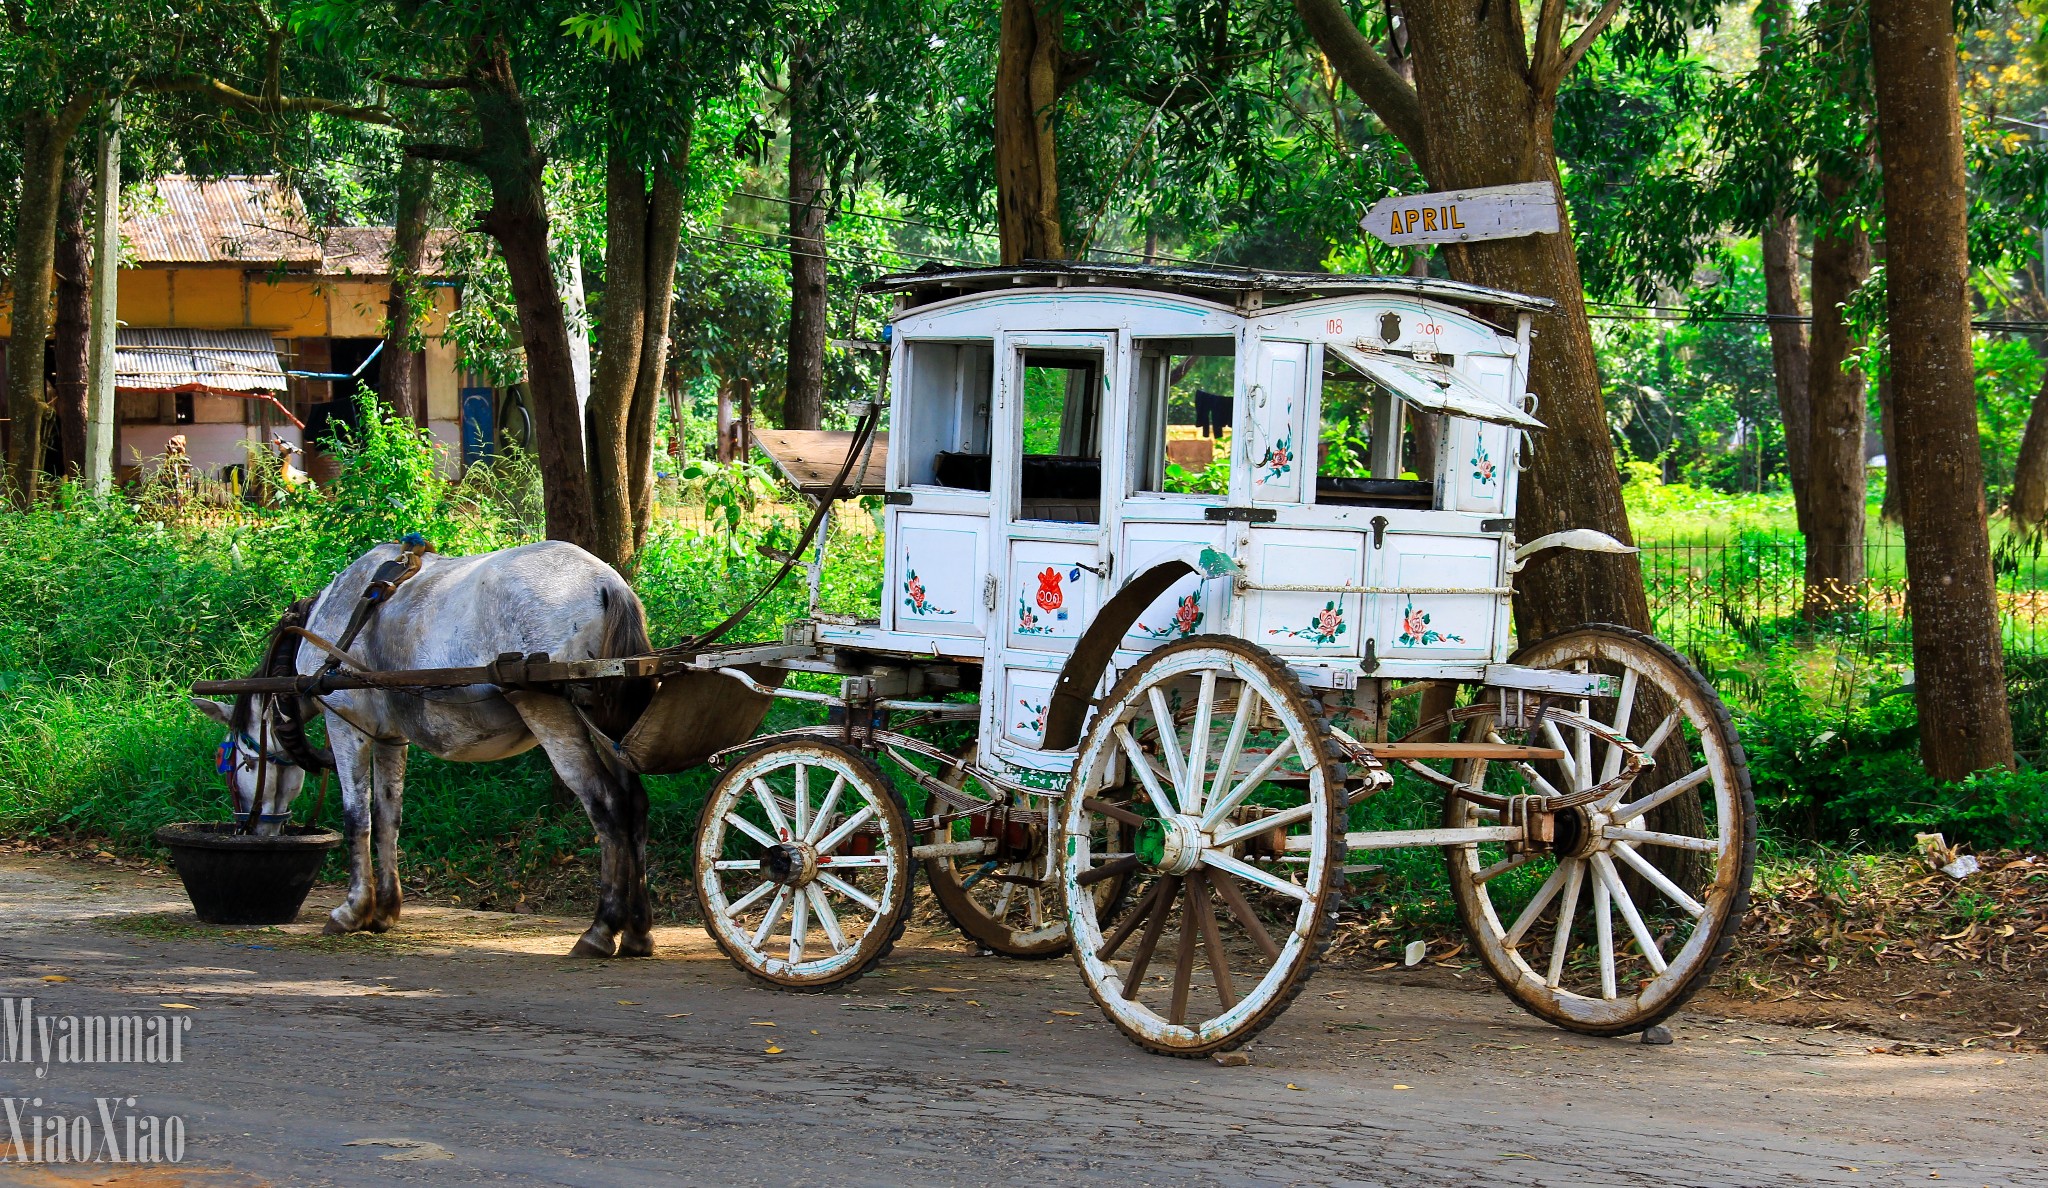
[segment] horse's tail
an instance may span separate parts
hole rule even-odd
[[[652,650],[644,608],[634,592],[621,579],[601,584],[599,592],[603,610],[597,652],[599,659],[643,655]],[[653,682],[644,680],[610,680],[597,683],[593,719],[602,730],[614,739],[622,738],[638,719],[653,696]]]

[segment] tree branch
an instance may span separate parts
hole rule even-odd
[[[1565,12],[1565,0],[1542,0],[1535,36],[1533,60],[1531,74],[1539,92],[1547,94],[1545,80],[1561,78],[1558,62],[1562,51],[1562,30]]]
[[[421,77],[390,74],[375,75],[377,81],[393,86],[410,89],[442,91],[453,90],[469,90],[476,81],[467,76]]]
[[[1589,51],[1594,41],[1611,23],[1619,11],[1621,0],[1607,0],[1592,20],[1563,51],[1557,63],[1554,77],[1540,81],[1542,85],[1539,93],[1546,98],[1553,96],[1564,78]]]
[[[460,145],[429,142],[408,142],[401,147],[408,157],[424,160],[441,161],[467,165],[473,165],[482,158],[481,149]]]
[[[278,94],[252,95],[217,79],[191,75],[140,77],[133,86],[135,90],[154,93],[189,93],[205,96],[233,110],[266,115],[317,113],[368,123],[395,126],[397,121],[388,110],[380,106],[366,106],[315,97],[283,96]],[[266,79],[266,89],[273,84]]]
[[[1356,27],[1340,0],[1293,0],[1297,13],[1340,77],[1369,107],[1420,164],[1427,157],[1419,100],[1413,87],[1402,78]]]

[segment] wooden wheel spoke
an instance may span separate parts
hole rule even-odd
[[[1148,690],[1148,699],[1159,735],[1160,749],[1166,761],[1169,777],[1183,809],[1185,799],[1184,794],[1189,787],[1185,756],[1173,724],[1173,716],[1162,688],[1156,685]]]
[[[1212,831],[1253,792],[1296,748],[1296,739],[1290,733],[1250,771],[1244,779],[1223,796],[1214,800],[1208,804],[1201,819],[1202,828]]]
[[[1204,852],[1202,860],[1205,865],[1217,868],[1268,889],[1306,903],[1311,897],[1308,890],[1284,878],[1268,872],[1220,851],[1210,850]]]
[[[809,928],[810,888],[806,887],[798,890],[793,898],[788,953],[788,961],[793,965],[802,963]]]
[[[1236,999],[1220,930],[1208,892],[1208,885],[1212,880],[1202,871],[1197,870],[1191,877],[1192,890],[1190,900],[1200,925],[1202,940],[1222,1009],[1227,1012],[1235,1006]]]
[[[1191,723],[1191,734],[1185,768],[1186,778],[1178,790],[1183,811],[1192,814],[1201,814],[1206,790],[1207,758],[1214,713],[1216,674],[1214,670],[1206,670],[1201,676],[1195,716]]]
[[[1043,926],[1045,919],[1042,887],[1034,885],[1026,888],[1027,913],[1026,924],[1029,929],[1035,930]]]
[[[1097,960],[1107,962],[1113,960],[1116,952],[1127,939],[1143,924],[1147,922],[1154,902],[1168,884],[1167,880],[1161,879],[1152,882],[1145,893],[1126,915],[1104,939],[1102,945],[1095,951]]]
[[[1209,806],[1221,800],[1229,789],[1251,722],[1257,717],[1257,708],[1263,704],[1263,698],[1248,684],[1242,684],[1239,690],[1236,709],[1231,728],[1201,809],[1206,824]]]
[[[1639,950],[1655,972],[1661,975],[1668,966],[1653,936],[1616,871],[1611,858],[1604,852],[1597,852],[1591,857],[1601,880],[1607,884],[1612,902],[1620,911],[1637,943]]]
[[[757,776],[750,781],[755,794],[755,798],[760,805],[778,839],[788,839],[795,836],[779,805],[775,792],[764,780]]]
[[[727,812],[722,819],[728,825],[749,837],[765,848],[771,848],[779,844],[778,840],[734,812]]]
[[[883,912],[882,905],[875,899],[853,885],[831,874],[820,871],[816,881],[818,885],[827,888],[860,905],[879,918]]]
[[[1114,805],[1095,797],[1086,797],[1083,802],[1083,807],[1089,811],[1135,828],[1142,825],[1145,819],[1138,814],[1120,806]]]
[[[1171,997],[1169,1020],[1175,1025],[1182,1025],[1185,1021],[1198,940],[1196,921],[1196,900],[1199,894],[1200,871],[1190,872],[1185,880],[1174,978]]]
[[[1281,950],[1229,874],[1219,869],[1210,869],[1208,883],[1217,893],[1241,927],[1251,938],[1268,960],[1277,960]]]
[[[1512,949],[1519,945],[1522,938],[1561,889],[1565,876],[1565,863],[1561,862],[1540,886],[1508,931],[1505,938],[1505,947]]]
[[[814,884],[804,889],[821,930],[836,954],[846,950],[846,940],[836,915],[823,891]]]
[[[818,835],[828,826],[846,785],[845,775],[837,775],[818,810],[809,823],[808,832],[804,834],[804,840],[815,845]]]
[[[1700,838],[1681,834],[1608,826],[1603,832],[1607,840],[1636,842],[1698,852],[1719,854],[1723,845],[1720,838]]]
[[[1639,747],[1646,754],[1653,755],[1662,747],[1681,720],[1682,714],[1680,708],[1673,708]]]
[[[793,838],[808,839],[807,829],[809,808],[809,766],[799,764],[794,767],[794,789]]]
[[[1134,855],[1125,855],[1083,872],[1074,879],[1078,886],[1086,887],[1105,880],[1126,874],[1139,868],[1141,861]]]
[[[1617,998],[1616,965],[1612,931],[1612,916],[1609,886],[1604,879],[1597,877],[1593,881],[1593,912],[1598,950],[1602,998],[1610,1000]]]
[[[1310,818],[1317,809],[1313,802],[1300,805],[1245,822],[1215,836],[1212,845],[1218,849],[1226,849],[1248,838],[1277,829],[1285,828]]]
[[[999,859],[990,859],[984,863],[962,881],[962,890],[970,890],[988,875],[993,872],[1000,863]]]
[[[744,859],[717,860],[713,865],[716,870],[724,871],[759,870],[759,860]]]
[[[1124,979],[1123,998],[1134,1001],[1141,987],[1144,974],[1153,956],[1175,899],[1180,889],[1181,880],[1173,875],[1160,879],[1160,885],[1165,888],[1154,898],[1152,911],[1132,957],[1130,968]]]
[[[727,913],[735,918],[742,912],[772,892],[779,885],[764,879],[761,883],[739,899],[728,903]]]
[[[1557,928],[1554,935],[1545,985],[1553,989],[1560,986],[1584,881],[1585,865],[1583,860],[1569,859],[1563,864],[1569,866]]]
[[[1649,812],[1710,779],[1712,774],[1710,765],[1704,765],[1675,780],[1654,792],[1634,802],[1618,806],[1612,816],[1615,825],[1623,825]]]
[[[1115,729],[1115,736],[1159,817],[1170,818],[1175,815],[1174,807],[1161,786],[1148,758],[1143,752],[1127,725],[1119,724]]]
[[[1678,886],[1667,876],[1644,858],[1627,842],[1616,841],[1611,845],[1612,852],[1618,856],[1648,882],[1696,920],[1705,914],[1705,906]]]
[[[752,945],[757,951],[764,947],[768,937],[772,934],[786,907],[789,896],[787,886],[778,886],[763,921],[752,937]]]
[[[1553,720],[1546,717],[1542,723],[1542,731],[1552,747],[1566,753],[1555,760],[1565,773],[1574,790],[1578,790],[1588,786],[1573,756],[1575,748],[1567,743]]]
[[[1634,668],[1624,669],[1621,689],[1618,697],[1616,713],[1609,728],[1618,736],[1626,737],[1628,731],[1637,693],[1638,676]],[[1619,772],[1624,756],[1624,749],[1618,741],[1609,741],[1599,780],[1604,782],[1615,777]]]
[[[1535,855],[1531,851],[1514,855],[1483,868],[1474,875],[1474,882],[1482,885],[1504,873],[1518,868],[1532,860]]]
[[[1017,885],[1014,881],[1005,878],[1001,884],[1001,889],[991,910],[991,917],[999,921],[1007,919],[1008,913]],[[1014,873],[1015,868],[1013,863],[1009,873]]]
[[[877,808],[872,804],[867,804],[850,816],[836,828],[815,844],[815,849],[822,854],[831,854],[858,830],[877,815]]]

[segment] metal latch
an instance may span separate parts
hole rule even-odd
[[[1204,514],[1205,520],[1212,522],[1232,522],[1265,523],[1277,520],[1277,510],[1272,508],[1257,508],[1228,506],[1206,508]]]
[[[1374,549],[1383,548],[1384,534],[1390,523],[1389,517],[1382,516],[1374,516],[1370,523],[1373,531]]]
[[[993,612],[997,606],[998,596],[998,578],[994,575],[987,575],[984,582],[983,595],[983,602],[986,610]]]

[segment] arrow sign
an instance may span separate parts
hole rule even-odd
[[[1510,238],[1556,232],[1561,228],[1555,188],[1549,181],[1387,198],[1372,206],[1360,223],[1362,228],[1391,247]]]

